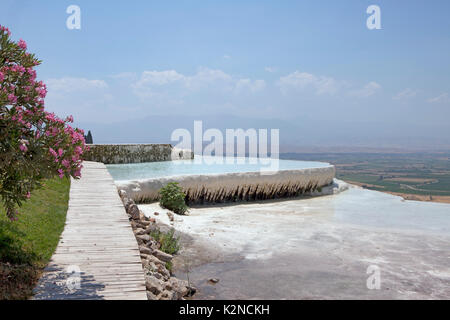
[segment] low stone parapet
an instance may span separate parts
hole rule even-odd
[[[90,150],[84,156],[85,160],[92,161],[101,162],[105,164],[112,164],[135,163],[149,162],[166,161],[188,159],[194,159],[194,153],[188,150],[173,148],[171,144],[89,144]]]

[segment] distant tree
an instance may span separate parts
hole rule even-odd
[[[93,144],[93,140],[92,135],[90,130],[88,130],[88,134],[85,137],[86,144]]]

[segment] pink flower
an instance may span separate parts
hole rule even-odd
[[[61,179],[64,177],[64,173],[62,169],[58,169],[57,172],[58,170],[59,176]]]
[[[64,167],[69,168],[70,166],[70,162],[68,160],[64,159],[65,160],[61,160],[63,161],[61,162]]]
[[[27,192],[26,197],[28,199],[30,199],[31,194],[29,193],[31,192]]]
[[[74,177],[81,177],[81,169],[77,169],[74,173]]]
[[[13,94],[9,94],[8,97],[9,102],[13,104],[15,104],[17,101],[17,97]]]
[[[27,48],[27,45],[25,41],[21,39],[20,39],[18,43],[17,43],[20,48],[24,50],[28,49]]]
[[[58,151],[59,156],[61,157],[63,154],[64,153],[63,149],[59,148]]]
[[[8,35],[9,37],[11,34],[10,30],[6,27],[0,25],[0,31],[6,31],[6,32]]]
[[[0,70],[0,82],[4,80],[4,75]]]
[[[46,94],[47,94],[47,90],[46,90],[45,86],[41,88],[39,87],[36,88],[36,91],[39,95],[39,97],[44,98],[45,98]]]
[[[56,151],[51,148],[49,148],[49,150],[50,154],[51,154],[55,157],[57,157],[57,153],[55,152]]]
[[[25,144],[21,144],[19,147],[22,152],[27,152],[28,149],[26,145]]]

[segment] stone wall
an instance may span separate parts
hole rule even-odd
[[[89,152],[85,153],[84,158],[85,160],[90,161],[101,162],[107,164],[139,163],[146,162],[166,161],[186,159],[194,159],[194,154],[189,150],[185,150],[174,148],[169,144],[91,144]]]

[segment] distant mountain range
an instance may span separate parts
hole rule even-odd
[[[154,116],[133,120],[103,124],[95,121],[75,123],[75,124],[86,131],[91,130],[94,143],[174,143],[169,140],[174,129],[181,128],[188,129],[193,135],[193,125],[195,120],[203,120],[203,131],[213,127],[222,131],[225,137],[225,128],[234,129],[241,128],[245,130],[250,128],[261,129],[280,129],[280,152],[333,152],[374,152],[383,151],[387,152],[414,151],[429,151],[450,150],[450,126],[408,126],[397,124],[391,125],[383,123],[383,130],[380,130],[380,124],[369,122],[364,123],[344,122],[337,123],[328,121],[319,124],[294,119],[287,121],[278,119],[248,118],[226,115],[221,116]]]

